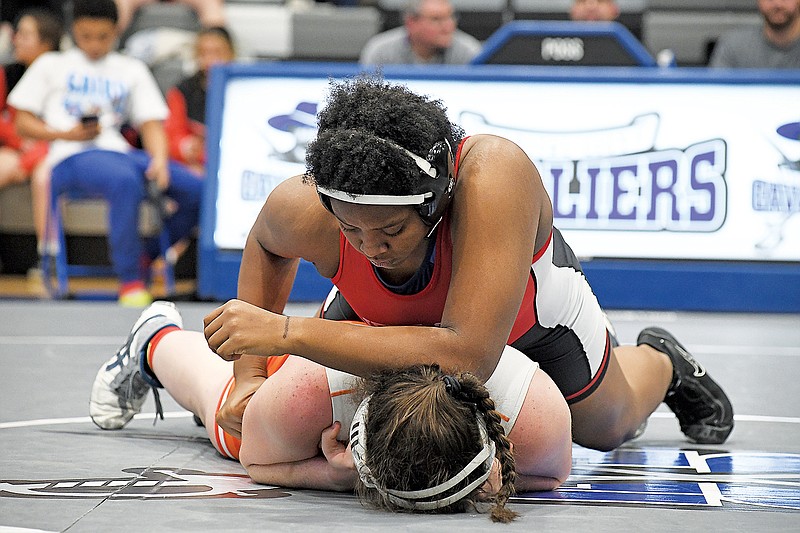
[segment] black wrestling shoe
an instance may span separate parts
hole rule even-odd
[[[643,330],[638,336],[637,345],[646,344],[670,357],[673,365],[673,378],[666,395],[664,401],[677,417],[682,431],[689,439],[700,444],[720,444],[724,442],[733,429],[733,409],[728,397],[721,388],[707,373],[704,367],[668,332],[659,328],[651,327]]]

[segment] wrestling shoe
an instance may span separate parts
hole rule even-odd
[[[673,378],[664,400],[668,407],[675,413],[683,433],[694,442],[701,444],[722,444],[733,429],[733,409],[728,397],[717,383],[713,381],[704,368],[671,334],[661,328],[651,327],[643,330],[638,336],[637,345],[645,344],[669,356],[673,365]]]
[[[91,393],[89,410],[93,422],[102,429],[118,429],[124,427],[141,409],[149,389],[153,388],[157,414],[163,419],[163,413],[157,389],[162,387],[152,372],[145,369],[146,361],[145,349],[148,343],[159,330],[171,325],[182,328],[182,319],[175,305],[171,302],[157,301],[144,310],[134,325],[127,339],[114,356],[101,366],[96,376]]]

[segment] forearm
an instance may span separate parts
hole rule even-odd
[[[17,133],[21,136],[49,142],[61,138],[61,132],[52,129],[42,120],[30,112],[18,110],[15,119],[15,125]]]
[[[160,121],[152,120],[143,123],[140,128],[143,148],[149,154],[153,160],[166,163],[168,160],[168,146],[166,134],[163,125]]]
[[[343,472],[331,466],[323,456],[318,456],[312,458],[294,462],[269,465],[254,464],[250,465],[244,465],[249,476],[257,483],[282,486],[286,487],[336,491],[352,491],[355,485],[356,471]]]
[[[267,379],[267,372],[264,358],[259,356],[248,355],[244,355],[233,363],[234,370],[234,377],[237,383],[249,382],[257,380],[263,380]]]
[[[468,335],[450,328],[418,326],[394,326],[365,328],[361,326],[317,318],[291,317],[285,341],[285,352],[303,356],[322,365],[363,377],[387,368],[400,368],[420,364],[437,364],[449,371],[469,371],[485,381],[497,365],[503,345],[492,348],[481,342],[477,335]]]

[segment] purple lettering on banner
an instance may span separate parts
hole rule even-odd
[[[680,215],[677,209],[677,199],[675,188],[678,178],[678,165],[676,160],[672,159],[664,159],[666,160],[653,161],[649,165],[651,180],[651,188],[650,209],[646,216],[647,220],[656,220],[658,211],[657,202],[660,196],[666,194],[671,200],[671,210],[670,219],[676,221],[680,219]],[[663,176],[666,174],[670,177],[668,186],[663,186],[659,184],[659,176]]]
[[[752,207],[755,211],[768,212],[796,213],[800,211],[800,187],[781,183],[774,183],[761,180],[755,180],[752,185]]]
[[[596,167],[587,168],[587,173],[589,178],[590,188],[590,197],[589,208],[585,216],[586,219],[595,220],[599,218],[597,210],[597,200],[598,176],[600,172],[600,168]]]
[[[629,213],[625,214],[621,213],[619,209],[619,198],[630,191],[622,188],[620,183],[622,175],[627,172],[636,175],[637,166],[631,165],[624,165],[626,166],[611,167],[612,180],[613,184],[612,207],[611,211],[607,217],[611,220],[635,220],[637,211],[635,205],[631,208]]]
[[[707,181],[702,181],[698,179],[698,167],[701,163],[706,162],[710,164],[712,168],[716,167],[716,156],[715,151],[710,151],[697,154],[692,158],[691,165],[690,181],[692,190],[697,191],[703,191],[707,192],[709,199],[707,211],[700,211],[693,204],[690,210],[690,220],[695,221],[702,221],[706,222],[714,219],[716,203],[716,188],[713,182]]]
[[[560,193],[561,189],[560,184],[560,179],[564,171],[564,168],[559,168],[551,167],[550,171],[552,178],[552,193],[553,217],[556,219],[563,219],[567,218],[572,219],[576,218],[577,209],[575,203],[573,203],[571,211],[567,212],[562,212],[560,209]]]
[[[553,203],[553,213],[560,229],[619,231],[633,230],[644,231],[712,232],[719,230],[727,216],[727,185],[725,179],[727,159],[727,145],[723,139],[712,139],[689,146],[685,149],[675,148],[566,162],[560,159],[536,161]],[[752,189],[754,209],[796,211],[800,200],[800,188],[765,187]]]

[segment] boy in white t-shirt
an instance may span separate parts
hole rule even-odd
[[[52,188],[54,196],[64,192],[86,196],[104,197],[109,203],[109,242],[112,264],[121,284],[119,300],[122,305],[145,306],[152,300],[145,286],[143,267],[158,254],[155,242],[142,243],[138,233],[139,204],[147,195],[148,182],[152,182],[176,203],[178,209],[164,220],[173,243],[187,236],[197,224],[202,186],[201,180],[185,167],[168,160],[168,148],[162,122],[167,117],[168,109],[154,79],[144,63],[113,51],[118,36],[117,9],[113,0],[76,0],[73,5],[73,38],[77,48],[64,52],[47,53],[34,62],[9,96],[9,103],[17,109],[16,126],[21,135],[50,141],[48,160],[52,168]],[[140,131],[144,151],[131,148],[120,132],[120,127],[128,121]]]

